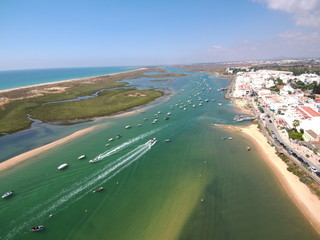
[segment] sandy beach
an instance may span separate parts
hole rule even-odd
[[[10,92],[16,90],[26,89],[31,88],[45,86],[49,86],[58,84],[71,82],[78,81],[84,81],[92,80],[98,77],[105,76],[114,76],[129,73],[146,70],[148,68],[138,68],[140,69],[125,71],[126,72],[115,73],[111,74],[103,75],[88,77],[72,79],[65,80],[52,82],[46,83],[37,84],[21,87],[8,89],[4,90],[0,90],[0,94],[3,93]]]
[[[75,139],[94,130],[98,128],[98,126],[94,126],[81,130],[80,130],[70,135],[58,140],[38,148],[29,151],[9,159],[5,161],[0,163],[0,172],[8,169],[12,168],[18,164],[29,159],[38,155],[46,151],[63,144],[67,142]]]
[[[259,150],[259,152],[268,166],[270,167],[277,178],[281,184],[283,188],[308,220],[317,232],[320,234],[320,201],[317,196],[312,193],[306,185],[299,181],[298,177],[288,171],[287,170],[287,165],[276,155],[275,150],[272,146],[268,144],[267,139],[263,135],[258,129],[257,126],[252,124],[252,125],[245,127],[240,127],[221,125],[217,126],[230,131],[237,132],[243,134],[251,140]]]

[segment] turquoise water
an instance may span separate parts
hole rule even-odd
[[[36,84],[47,83],[58,81],[88,77],[102,75],[124,72],[137,69],[139,68],[125,67],[91,67],[89,68],[70,68],[48,69],[40,69],[24,70],[20,70],[0,71],[0,90],[4,90],[14,88],[27,86]]]
[[[28,142],[37,145],[38,139],[49,139],[44,128],[52,135],[62,136],[64,132],[99,124],[98,129],[70,142],[24,162],[15,168],[1,173],[0,178],[0,192],[14,190],[15,194],[11,199],[0,200],[0,213],[1,217],[0,238],[5,239],[109,239],[117,240],[184,239],[206,240],[211,239],[223,240],[232,239],[319,239],[319,237],[285,193],[271,171],[260,158],[258,152],[248,140],[235,134],[225,132],[215,127],[213,123],[232,124],[236,110],[228,100],[223,99],[223,94],[215,89],[227,86],[227,80],[215,78],[211,75],[200,73],[191,73],[186,77],[176,78],[169,85],[176,94],[168,98],[164,98],[153,104],[151,109],[140,110],[138,114],[109,118],[103,118],[82,125],[65,127],[45,125],[39,125],[35,132],[30,131]],[[167,83],[157,83],[144,79],[136,79],[130,83],[152,85],[164,88],[169,87]],[[45,230],[41,232],[29,232],[29,228],[37,225],[45,225]],[[5,146],[21,151],[22,140],[17,147],[13,135],[9,146]],[[68,163],[69,167],[62,171],[55,170],[61,163]],[[91,164],[87,161],[100,155],[101,161]],[[153,137],[159,141],[152,147],[147,141]],[[106,190],[93,194],[94,190],[102,186]],[[82,160],[76,159],[82,154],[86,154],[88,159]],[[163,120],[168,111],[172,113],[169,120]],[[158,115],[158,123],[152,124],[155,113]],[[220,138],[233,136],[233,140],[224,140]],[[252,146],[252,151],[245,151],[248,145]],[[125,125],[131,125],[131,129],[125,129]],[[114,138],[118,134],[122,135],[120,139]],[[224,103],[220,107],[217,102]],[[115,139],[108,143],[109,138]]]

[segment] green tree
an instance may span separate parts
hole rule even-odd
[[[295,128],[299,126],[300,125],[300,121],[298,120],[294,120],[293,123],[293,125]]]

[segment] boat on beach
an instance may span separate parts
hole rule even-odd
[[[6,198],[13,195],[14,191],[8,191],[10,192],[6,192],[6,193],[2,195],[2,199]]]
[[[60,167],[59,165],[57,169],[60,170],[65,168],[69,165],[67,163],[63,163],[65,164],[61,164]]]
[[[42,225],[40,226],[32,227],[30,230],[30,231],[35,232],[40,231],[44,229],[44,226]]]

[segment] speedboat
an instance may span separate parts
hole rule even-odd
[[[69,165],[66,163],[62,164],[56,169],[60,170],[65,168]]]
[[[86,158],[86,155],[82,155],[77,158],[80,160]]]
[[[165,142],[170,142],[172,140],[169,139],[165,139]]]
[[[44,228],[44,226],[42,225],[40,226],[33,227],[29,230],[33,232],[34,232],[43,230]]]
[[[99,192],[104,190],[104,187],[101,187],[97,189],[92,192]]]
[[[127,129],[132,128],[130,127],[132,126],[128,125],[124,127]]]
[[[147,143],[150,145],[148,146],[152,146],[157,142],[156,138],[154,138],[150,139]]]
[[[6,192],[6,193],[2,195],[2,199],[6,198],[12,195],[13,195],[14,191],[8,191],[10,192]]]
[[[102,158],[99,156],[98,156],[93,159],[89,160],[90,163],[95,163],[101,160]]]
[[[113,138],[109,138],[108,140],[109,142],[113,141]]]
[[[138,125],[137,123],[137,127],[141,127],[143,125],[139,123]]]

